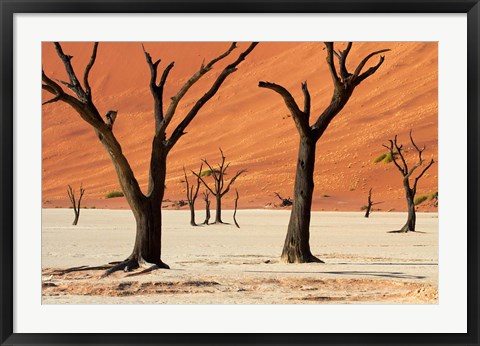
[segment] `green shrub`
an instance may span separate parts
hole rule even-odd
[[[384,163],[388,163],[386,164],[393,162],[393,157],[395,157],[396,158],[398,154],[394,152],[392,157],[392,153],[390,152],[389,151],[386,155],[385,160],[384,158]]]
[[[105,198],[107,199],[119,197],[123,197],[124,195],[125,194],[121,191],[119,191],[113,190],[115,191],[111,191],[106,194],[105,193]]]
[[[416,197],[414,200],[414,204],[417,205],[421,204],[422,203],[428,199],[429,197],[429,195],[423,195]]]
[[[384,153],[380,155],[376,158],[375,158],[373,162],[376,163],[378,163],[382,161],[386,158],[387,154],[385,153]]]
[[[387,164],[392,162],[393,160],[391,152],[387,152],[380,155],[376,158],[375,158],[373,162],[376,163],[382,162],[387,163]],[[398,155],[398,153],[394,152],[393,154],[396,159]]]
[[[202,171],[201,176],[203,177],[207,177],[212,175],[212,171],[213,170],[205,170],[207,171]],[[215,169],[213,171],[214,172],[218,174],[219,172],[219,170]]]

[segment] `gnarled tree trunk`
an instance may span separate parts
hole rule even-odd
[[[222,195],[220,193],[215,196],[216,202],[216,210],[215,219],[215,223],[220,224],[224,223],[223,222],[221,216],[221,212],[222,208],[221,203],[222,199]]]
[[[284,262],[291,263],[324,262],[312,255],[309,244],[309,231],[311,212],[312,199],[314,188],[314,182],[313,177],[315,162],[315,157],[316,141],[311,138],[304,138],[302,137],[300,141],[297,164],[294,188],[294,197],[292,209],[286,237],[281,258]]]
[[[406,194],[407,206],[408,215],[407,216],[407,220],[405,224],[400,230],[402,232],[413,232],[415,231],[416,221],[416,214],[414,200],[414,191],[409,187],[408,180],[406,183],[404,180],[404,185]]]
[[[209,221],[211,216],[210,213],[210,207],[209,192],[207,191],[203,192],[203,193],[205,204],[205,219],[203,223],[203,224],[208,225],[209,225]]]

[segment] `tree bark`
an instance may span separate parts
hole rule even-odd
[[[215,223],[219,224],[223,224],[223,222],[221,218],[221,204],[222,196],[219,192],[215,197],[216,197],[216,208]]]
[[[147,200],[136,217],[136,237],[133,251],[128,259],[136,261],[140,265],[147,263],[155,264],[162,268],[170,268],[161,261],[161,232],[162,222],[161,205],[150,200]],[[135,268],[128,268],[127,271]]]
[[[400,231],[405,233],[410,232],[415,232],[416,218],[416,214],[414,200],[415,192],[408,186],[408,182],[404,181],[404,185],[406,193],[406,195],[408,210],[407,222],[406,223],[400,230]]]
[[[238,205],[238,201],[239,197],[238,190],[236,189],[235,188],[236,194],[234,209],[233,219],[235,224],[237,228],[241,228],[240,227],[237,221],[236,220],[236,214]]]
[[[210,207],[209,192],[207,191],[203,193],[204,197],[205,205],[205,209],[206,213],[205,220],[202,224],[209,225],[209,221],[211,216],[210,213]]]
[[[366,211],[365,214],[365,218],[369,218],[370,213],[373,203],[371,197],[372,188],[371,190],[370,188],[368,198]]]
[[[162,211],[161,206],[165,189],[167,152],[163,148],[156,145],[154,137],[152,152],[148,192],[146,196],[138,193],[129,180],[135,178],[132,176],[128,179],[121,173],[118,174],[121,185],[133,212],[136,222],[136,237],[134,247],[132,253],[127,260],[132,260],[133,267],[125,268],[126,271],[134,269],[137,265],[150,264],[154,264],[161,268],[170,268],[161,259]]]
[[[74,220],[72,224],[73,225],[77,225],[78,223],[80,211],[79,210],[77,211],[74,207],[74,211],[75,215]]]
[[[189,203],[190,213],[190,225],[193,226],[197,226],[196,222],[195,221],[195,214],[194,205],[193,203]]]
[[[307,137],[301,136],[295,180],[293,205],[281,259],[287,263],[323,262],[321,260],[312,255],[309,244],[309,231],[311,212],[312,198],[314,189],[313,172],[314,174],[316,141]]]

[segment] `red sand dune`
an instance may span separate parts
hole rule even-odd
[[[173,200],[185,199],[182,168],[197,170],[203,157],[215,164],[220,160],[218,148],[222,148],[231,164],[230,177],[238,168],[249,170],[234,183],[240,194],[239,207],[244,208],[272,207],[279,202],[273,192],[292,197],[298,142],[298,135],[288,111],[279,95],[257,86],[260,80],[278,83],[289,89],[299,104],[303,103],[300,83],[307,80],[312,99],[312,119],[326,107],[332,95],[332,84],[326,65],[323,43],[261,43],[226,81],[217,94],[198,114],[169,156],[165,198]],[[438,118],[437,87],[437,43],[379,43],[355,43],[349,57],[349,65],[352,70],[364,56],[375,49],[390,48],[382,67],[356,89],[348,104],[334,120],[317,145],[314,202],[314,210],[346,210],[357,211],[365,204],[368,191],[372,186],[374,201],[381,201],[380,209],[403,211],[406,203],[400,174],[393,164],[373,163],[374,158],[387,151],[381,146],[395,135],[409,149],[408,133],[412,128],[418,145],[426,145],[425,157],[437,160]],[[90,208],[129,208],[124,198],[104,199],[105,193],[120,188],[111,162],[92,130],[73,110],[60,102],[43,106],[43,168],[43,207],[68,207],[67,183],[78,189],[81,182],[86,189],[83,205]],[[142,188],[146,190],[151,140],[153,133],[153,101],[148,87],[149,71],[140,43],[101,43],[90,79],[95,103],[102,114],[112,109],[119,111],[114,130]],[[229,43],[145,43],[153,58],[162,58],[160,69],[175,60],[165,91],[165,103],[200,66],[202,62],[218,55],[228,48]],[[191,89],[179,106],[169,132],[216,77],[225,63],[216,67]],[[43,68],[49,77],[65,79],[66,74],[51,43],[43,43]],[[92,43],[64,43],[65,53],[75,56],[72,61],[80,77],[90,56]],[[418,195],[438,191],[437,163],[420,180]],[[225,208],[232,208],[234,194],[225,195]],[[243,42],[228,60],[232,61],[247,44]],[[437,210],[426,202],[419,210]],[[410,150],[406,155],[413,161],[415,152]],[[203,203],[199,198],[198,207],[203,208]],[[51,97],[44,93],[44,101]]]

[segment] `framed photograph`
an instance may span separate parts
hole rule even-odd
[[[478,242],[479,24],[479,1],[285,1],[87,2],[2,0],[1,89],[2,110],[1,173],[1,345],[42,344],[148,345],[193,344],[423,344],[478,345]]]

